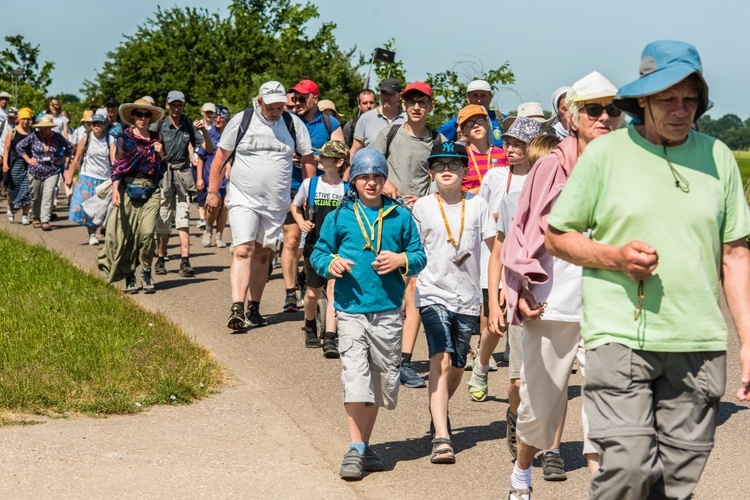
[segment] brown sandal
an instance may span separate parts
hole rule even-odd
[[[41,229],[44,231],[50,231],[51,229],[51,227],[49,223],[47,222],[41,224]]]
[[[34,219],[33,222],[33,227],[39,229],[37,228],[41,228],[41,223],[39,219]]]

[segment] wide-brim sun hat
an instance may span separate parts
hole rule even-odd
[[[614,98],[613,103],[620,109],[642,122],[643,118],[643,108],[638,105],[638,98],[654,95],[668,89],[693,74],[697,76],[700,82],[698,107],[695,116],[696,120],[706,112],[711,106],[708,87],[703,77],[700,57],[696,48],[692,45],[685,42],[668,40],[660,40],[647,44],[642,53],[639,71],[640,75],[638,79],[621,87]]]
[[[53,119],[52,115],[43,115],[38,121],[38,122],[31,126],[34,128],[40,129],[41,128],[52,128],[56,126]]]
[[[357,176],[370,174],[383,175],[387,180],[388,176],[388,167],[386,157],[379,151],[372,148],[362,148],[355,153],[352,159],[350,171],[350,180],[353,181]]]
[[[150,104],[144,99],[139,99],[132,103],[128,103],[122,104],[119,108],[119,113],[122,120],[126,123],[131,126],[135,125],[132,114],[135,110],[151,111],[151,118],[149,123],[155,123],[161,120],[165,113],[163,109]]]
[[[566,94],[566,106],[570,107],[573,103],[586,101],[596,99],[614,97],[617,92],[617,87],[599,72],[594,71],[575,82]]]
[[[534,118],[522,117],[518,117],[502,136],[504,140],[508,137],[511,137],[520,140],[525,143],[529,143],[533,139],[541,134],[544,128],[543,124]]]
[[[543,128],[551,124],[555,117],[554,116],[548,119],[544,117],[544,114],[541,103],[537,102],[524,102],[519,105],[517,109],[517,116],[511,116],[504,119],[501,124],[502,130],[509,130],[517,118],[521,117],[530,118],[535,120],[542,124]]]
[[[318,107],[320,111],[324,111],[329,110],[333,112],[336,117],[341,120],[342,116],[337,110],[335,104],[330,100],[320,100],[318,103]]]
[[[84,110],[83,114],[80,121],[85,123],[87,122],[91,122],[94,114],[95,113],[91,110]]]

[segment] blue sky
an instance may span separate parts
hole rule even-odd
[[[460,74],[465,67],[494,68],[508,61],[516,77],[516,84],[495,94],[495,105],[508,112],[524,101],[540,101],[547,110],[551,93],[560,85],[569,84],[593,70],[600,71],[618,87],[637,77],[640,54],[646,43],[659,39],[676,39],[693,43],[701,54],[705,76],[715,108],[709,112],[714,118],[733,112],[744,120],[750,117],[750,100],[747,96],[750,68],[746,53],[750,1],[742,0],[722,0],[711,5],[703,0],[632,0],[624,2],[586,0],[509,2],[501,0],[476,0],[472,2],[449,0],[382,0],[363,2],[343,2],[339,0],[315,0],[321,15],[320,20],[337,23],[336,37],[343,49],[354,47],[367,54],[390,38],[396,38],[397,58],[403,59],[409,80],[417,80],[455,65]],[[84,0],[37,0],[33,2],[2,2],[2,34],[22,33],[30,43],[41,45],[41,59],[56,62],[51,91],[77,93],[84,79],[92,79],[110,51],[155,11],[157,2],[142,0],[124,2]],[[163,9],[179,6],[204,7],[211,11],[226,12],[227,0],[167,0],[159,3]]]

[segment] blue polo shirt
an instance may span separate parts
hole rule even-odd
[[[330,137],[323,121],[323,113],[319,109],[314,118],[309,123],[302,116],[297,115],[306,126],[310,136],[312,148],[317,149],[321,148],[324,144],[330,140]],[[302,182],[302,168],[295,165],[293,169],[291,189],[298,190]],[[341,123],[334,116],[330,116],[330,128],[332,132],[341,127]],[[314,152],[316,156],[319,154]]]
[[[503,147],[503,142],[502,137],[503,131],[494,110],[490,110],[489,115],[492,126],[493,144],[498,147]],[[437,131],[443,134],[449,142],[457,140],[457,117],[455,117],[450,120],[439,127]],[[506,116],[501,114],[500,120],[504,119]]]

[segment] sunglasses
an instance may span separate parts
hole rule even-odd
[[[488,121],[484,118],[480,118],[482,117],[472,120],[468,120],[461,126],[465,126],[469,128],[473,128],[476,124],[477,125],[483,126]]]
[[[418,100],[405,100],[405,104],[407,108],[412,108],[419,104],[420,108],[425,109],[431,104],[431,100],[427,99],[422,99]]]
[[[464,167],[463,163],[456,160],[452,160],[447,162],[441,161],[435,161],[432,166],[432,169],[436,172],[441,172],[447,169],[452,172],[458,171]]]
[[[134,111],[131,115],[137,119],[143,118],[147,118],[150,119],[152,115],[151,112]]]
[[[607,114],[611,117],[618,117],[621,115],[622,111],[618,108],[612,104],[605,106],[595,103],[591,103],[589,104],[584,104],[583,108],[588,115],[592,118],[598,118],[606,110]]]
[[[293,102],[301,104],[306,102],[310,96],[310,94],[302,96],[297,96],[292,99],[294,101]]]

